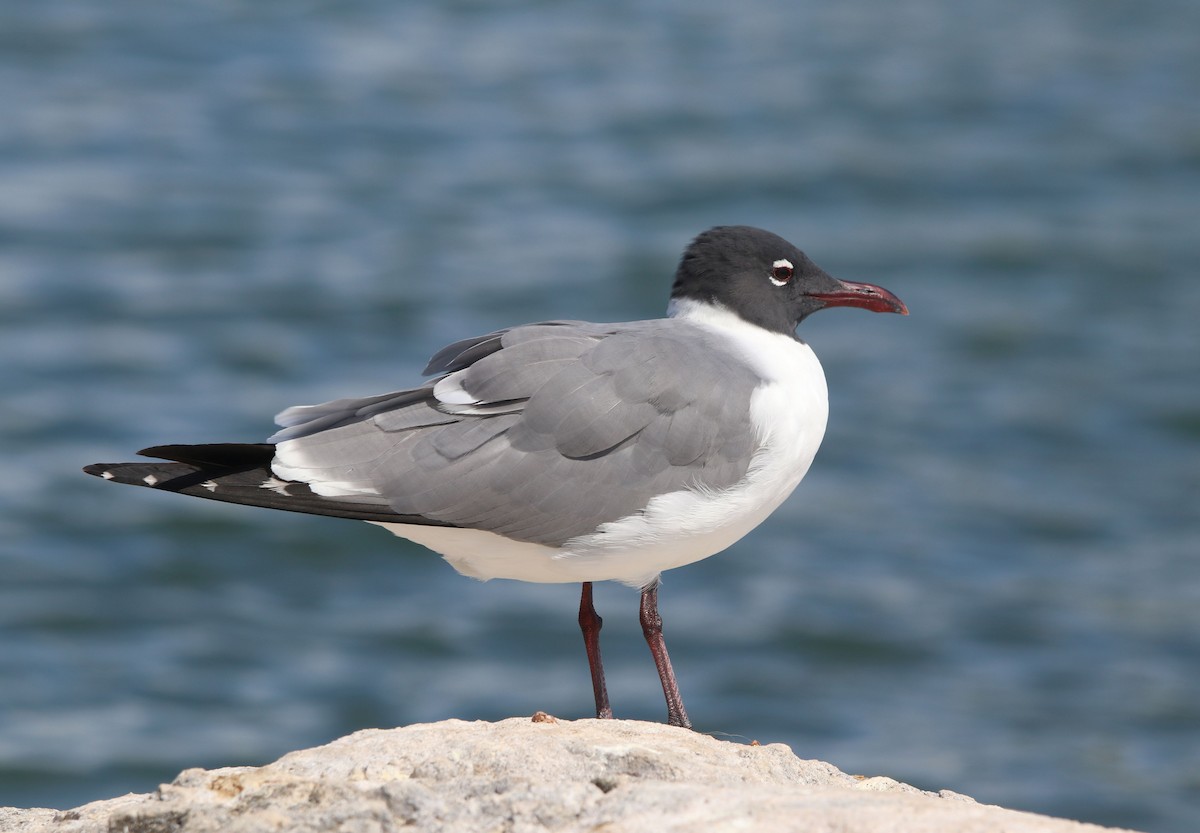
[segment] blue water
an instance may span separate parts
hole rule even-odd
[[[833,418],[811,475],[772,519],[725,554],[666,576],[661,604],[685,699],[700,731],[789,744],[802,756],[1025,809],[1156,831],[1195,831],[1200,795],[1200,13],[1193,0],[1035,0],[689,3],[79,2],[0,3],[0,733],[0,804],[64,807],[158,785],[186,767],[256,764],[364,727],[525,714],[589,715],[591,693],[575,619],[576,587],[465,580],[432,555],[366,525],[251,510],[106,485],[78,471],[156,443],[263,439],[282,407],[405,386],[443,342],[514,323],[558,317],[623,320],[660,314],[677,254],[692,235],[716,223],[757,223],[792,239],[834,275],[886,285],[910,305],[909,319],[836,309],[802,325],[828,370]],[[613,705],[621,717],[663,720],[661,692],[636,622],[635,593],[598,587]]]

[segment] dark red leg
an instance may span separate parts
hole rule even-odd
[[[592,582],[583,582],[579,614],[579,623],[583,634],[593,686],[597,718],[606,719],[613,719],[613,712],[610,706],[605,681],[599,643],[599,634],[603,623],[602,619],[596,612],[593,605]]]
[[[640,610],[640,622],[660,677],[666,700],[669,724],[691,729],[691,724],[683,705],[678,686],[663,637],[661,616],[658,611],[657,597],[658,586],[657,581],[642,591]]]

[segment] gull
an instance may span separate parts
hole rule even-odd
[[[431,357],[423,384],[377,395],[288,408],[275,417],[279,430],[265,442],[154,446],[138,453],[157,461],[90,465],[83,471],[116,482],[253,506],[366,521],[434,551],[466,577],[583,585],[578,619],[588,656],[597,718],[612,718],[599,644],[602,620],[593,607],[592,583],[613,580],[641,590],[639,619],[663,687],[669,724],[691,728],[663,637],[657,599],[661,573],[722,552],[765,520],[793,491],[809,469],[825,431],[829,411],[822,365],[795,329],[810,314],[836,305],[907,315],[906,306],[885,288],[835,279],[780,236],[749,226],[719,226],[697,236],[685,250],[676,271],[665,318],[619,323],[558,320],[517,326],[455,342]]]

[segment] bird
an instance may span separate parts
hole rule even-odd
[[[512,327],[451,343],[431,357],[421,384],[382,394],[287,408],[274,418],[279,430],[264,442],[159,445],[137,453],[154,461],[88,465],[83,471],[106,480],[238,504],[366,521],[438,553],[459,573],[474,578],[581,584],[579,616],[598,718],[613,718],[598,640],[603,622],[593,604],[593,582],[615,581],[640,590],[639,619],[663,688],[669,725],[691,728],[663,636],[658,594],[661,573],[719,554],[760,524],[790,495],[807,472],[825,433],[828,413],[827,381],[816,355],[795,330],[813,312],[837,306],[908,315],[904,302],[880,286],[834,279],[786,239],[757,227],[714,226],[693,239],[677,264],[665,318],[616,323],[553,320]]]

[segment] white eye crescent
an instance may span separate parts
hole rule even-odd
[[[790,260],[784,259],[779,259],[774,261],[770,275],[770,279],[773,284],[778,287],[782,287],[790,282],[794,274],[794,267]]]

